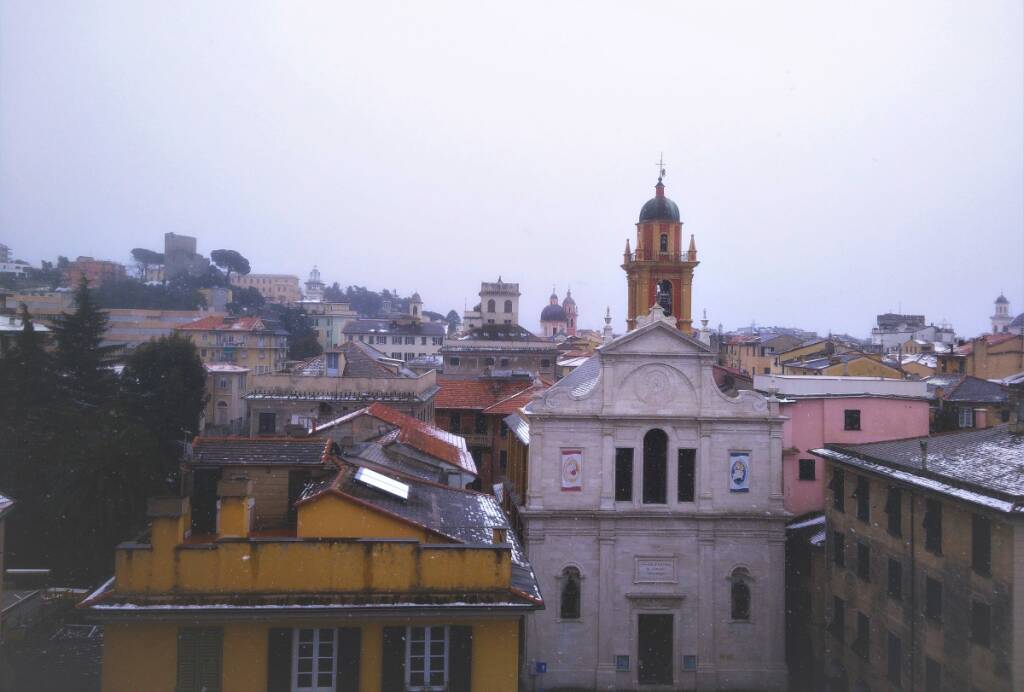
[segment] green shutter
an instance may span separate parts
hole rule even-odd
[[[180,628],[178,636],[177,678],[175,692],[220,692],[222,688],[222,644],[223,634],[221,628]]]
[[[267,677],[267,692],[290,692],[291,688],[292,662],[292,642],[293,628],[271,628],[268,632]]]
[[[400,692],[405,689],[406,627],[384,627],[383,632],[381,684],[381,692]]]
[[[361,632],[361,628],[338,628],[337,635],[336,692],[359,692],[360,686]]]
[[[472,626],[449,626],[449,692],[470,692],[471,688],[472,658]]]

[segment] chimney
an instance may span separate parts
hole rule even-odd
[[[920,442],[921,462],[921,466],[922,470],[927,470],[927,466],[928,444],[927,439],[921,439]]]
[[[191,524],[190,507],[189,497],[169,496],[150,497],[147,502],[147,516],[151,521],[151,544],[155,550],[171,547],[182,544],[185,540]]]
[[[217,532],[218,538],[244,538],[250,536],[254,503],[252,495],[253,482],[245,478],[220,480],[217,485],[218,502],[217,507]]]
[[[494,527],[492,530],[492,542],[495,544],[501,544],[507,542],[507,529],[503,528]]]

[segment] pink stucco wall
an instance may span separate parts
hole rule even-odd
[[[834,398],[808,398],[782,404],[780,413],[790,418],[783,425],[783,481],[786,510],[796,515],[824,509],[826,480],[822,460],[808,453],[812,449],[820,447],[827,443],[854,444],[927,435],[929,428],[929,406],[926,400],[873,397],[838,397]],[[861,429],[857,431],[844,431],[844,412],[848,409],[859,409],[861,413]],[[799,459],[815,459],[815,478],[811,481],[798,481]]]

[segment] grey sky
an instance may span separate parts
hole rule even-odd
[[[1024,312],[1024,15],[1021,2],[702,3],[430,3],[88,2],[6,1],[0,5],[0,240],[33,263],[63,254],[126,260],[131,246],[160,248],[165,230],[198,235],[202,252],[229,246],[250,257],[254,271],[305,274],[317,262],[326,280],[421,292],[429,310],[462,309],[484,280],[520,281],[524,325],[534,327],[552,286],[572,285],[584,326],[599,327],[607,304],[621,331],[626,303],[621,254],[642,203],[652,195],[659,152],[668,162],[667,192],[681,207],[685,232],[695,233],[701,264],[696,270],[694,308],[730,328],[752,321],[866,335],[877,313],[897,308],[951,321],[962,335],[981,332],[1000,288]]]

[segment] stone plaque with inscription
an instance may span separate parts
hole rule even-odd
[[[672,557],[636,557],[635,582],[640,583],[676,583],[676,559]]]

